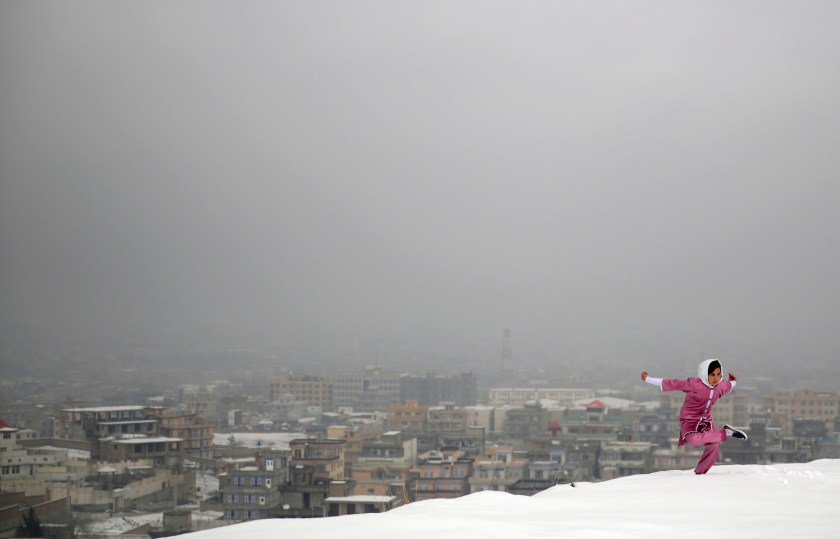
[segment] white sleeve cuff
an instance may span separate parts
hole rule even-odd
[[[661,378],[656,378],[649,376],[645,379],[645,382],[654,385],[661,387],[663,379]]]

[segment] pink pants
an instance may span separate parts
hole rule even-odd
[[[711,429],[704,432],[694,432],[688,433],[685,437],[686,443],[695,446],[705,445],[705,447],[700,459],[694,470],[695,474],[705,474],[715,463],[719,454],[718,444],[726,440],[726,434],[724,429]]]

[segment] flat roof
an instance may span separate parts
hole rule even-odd
[[[180,438],[158,437],[154,438],[131,438],[127,439],[113,440],[113,443],[128,444],[160,443],[161,442],[180,442],[184,440]]]
[[[150,420],[143,419],[145,420],[137,420],[115,421],[105,421],[97,422],[98,425],[117,425],[129,424],[152,423],[157,423],[157,420],[152,419]]]
[[[110,406],[100,407],[78,408],[69,408],[63,409],[63,411],[78,412],[98,412],[121,411],[126,411],[143,410],[147,407],[140,405],[125,405],[121,406]]]
[[[354,496],[336,497],[329,497],[325,499],[325,502],[348,503],[390,503],[396,500],[397,496],[358,495],[352,495]]]

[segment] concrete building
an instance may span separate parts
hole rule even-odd
[[[651,443],[638,442],[608,441],[602,443],[599,458],[599,477],[604,480],[632,475],[650,473],[653,469],[653,455],[654,447]]]
[[[345,480],[345,460],[344,453],[346,441],[342,439],[293,439],[289,444],[291,455],[291,466],[310,466],[314,477],[318,479],[335,480]]]
[[[219,491],[223,505],[224,519],[236,522],[259,519],[270,518],[279,513],[281,505],[280,488],[285,481],[288,469],[289,451],[260,451],[255,454],[254,465],[229,470],[219,476]]]
[[[518,404],[524,404],[530,401],[551,400],[562,404],[563,403],[571,404],[580,400],[590,400],[595,398],[595,391],[591,389],[571,388],[493,388],[489,390],[489,404],[493,405]]]
[[[556,483],[565,482],[568,478],[564,467],[566,460],[566,447],[562,445],[557,437],[550,434],[544,434],[528,439],[527,455],[529,462],[525,479],[546,480]],[[554,429],[549,430],[554,433],[560,426],[556,425]]]
[[[467,411],[456,406],[455,402],[444,402],[439,406],[429,407],[427,426],[427,432],[441,434],[458,433],[465,434],[467,430],[468,420],[468,415]]]
[[[67,497],[50,499],[43,495],[29,496],[22,492],[6,491],[0,492],[0,537],[8,538],[26,536],[21,534],[21,529],[30,534],[38,534],[29,536],[43,537],[51,539],[71,539],[75,537],[73,526],[68,523],[72,517],[70,502]],[[31,526],[38,529],[26,529]]]
[[[653,452],[653,458],[652,471],[681,470],[689,470],[695,468],[703,452],[703,448],[689,445],[688,444],[678,447],[677,438],[672,438],[669,448],[663,448],[656,446]]]
[[[506,414],[506,419],[504,429],[505,438],[517,440],[527,440],[535,436],[538,436],[547,430],[549,423],[549,416],[547,410],[541,406],[539,402],[526,403],[523,407],[508,410]]]
[[[387,511],[395,507],[402,505],[402,501],[398,496],[380,495],[353,495],[349,496],[332,496],[325,499],[325,503],[324,516],[339,516],[356,514],[379,513]]]
[[[463,408],[467,414],[467,420],[468,426],[473,427],[479,426],[483,427],[485,432],[489,434],[495,432],[495,418],[496,408],[491,406],[481,405],[477,405],[473,406],[468,406]]]
[[[433,371],[428,371],[425,376],[404,375],[401,379],[401,390],[400,401],[407,401],[412,400],[424,405],[431,406],[438,405],[443,402],[454,402],[458,407],[476,405],[477,391],[476,378],[474,374],[468,372],[453,376],[438,375]]]
[[[483,426],[468,426],[465,432],[455,432],[436,434],[438,442],[438,446],[456,448],[463,451],[465,457],[473,458],[484,454],[487,440],[485,429]]]
[[[401,403],[396,403],[389,406],[387,421],[387,427],[389,431],[401,431],[413,433],[421,433],[427,431],[429,407],[420,403],[415,400],[408,400]]]
[[[62,410],[62,419],[63,431],[69,438],[85,440],[91,443],[91,459],[112,459],[153,458],[165,460],[167,464],[172,462],[172,457],[183,451],[183,440],[179,438],[172,438],[161,435],[159,428],[160,422],[148,407],[136,405],[123,406],[78,408],[66,408]],[[148,440],[142,442],[143,437]]]
[[[183,449],[185,457],[205,458],[213,459],[213,448],[214,426],[200,419],[197,413],[189,411],[167,408],[150,409],[150,414],[158,419],[160,435],[164,437],[183,439]]]
[[[764,406],[772,411],[781,423],[785,435],[792,435],[795,419],[818,419],[826,423],[829,432],[833,432],[835,419],[840,417],[840,397],[837,393],[817,392],[803,390],[794,392],[778,393],[764,397]]]
[[[396,493],[409,493],[414,490],[418,460],[417,438],[399,431],[389,431],[374,439],[362,442],[362,453],[351,463],[351,477],[355,483],[355,490],[358,494],[371,495],[392,495]]]
[[[473,475],[469,480],[471,492],[476,492],[489,490],[506,492],[513,484],[527,477],[528,460],[521,452],[517,453],[512,445],[504,445],[487,448],[485,454],[475,459],[473,467]]]
[[[601,448],[601,442],[596,440],[566,440],[560,442],[565,446],[566,452],[565,462],[563,466],[567,477],[572,481],[589,481],[599,478],[599,472],[598,465]]]
[[[270,385],[271,401],[290,400],[303,402],[308,406],[318,407],[322,410],[327,411],[333,410],[334,406],[333,395],[333,380],[329,377],[318,374],[291,374],[275,377]]]
[[[183,464],[183,440],[179,438],[171,438],[162,436],[126,435],[120,438],[110,437],[97,440],[96,445],[99,459],[113,461],[123,461],[143,459],[151,460],[155,466],[174,466]]]
[[[323,517],[329,510],[326,500],[331,497],[346,497],[353,494],[353,482],[343,480],[331,480],[318,475],[312,466],[298,464],[290,467],[288,481],[280,488],[281,504],[276,517],[281,518],[312,518]]]
[[[62,410],[63,437],[88,441],[92,443],[92,458],[99,458],[94,442],[99,439],[121,435],[138,435],[155,436],[159,434],[157,420],[153,418],[147,418],[146,406],[131,405],[125,406],[75,408],[66,408]]]
[[[356,411],[386,411],[391,404],[400,402],[401,380],[404,374],[383,372],[379,367],[367,367],[363,372],[342,372],[334,377],[334,404],[335,408],[349,407]]]
[[[0,483],[13,479],[31,477],[35,476],[37,468],[41,466],[51,466],[55,464],[55,457],[50,455],[37,456],[30,454],[27,450],[20,447],[19,442],[24,436],[22,430],[8,424],[0,419]]]
[[[444,448],[429,452],[420,456],[418,466],[419,472],[415,494],[415,501],[438,498],[456,498],[470,493],[469,479],[473,473],[473,459],[464,457],[463,451]]]
[[[626,431],[627,438],[631,437],[632,418],[621,411],[608,409],[602,402],[595,400],[587,404],[584,409],[571,408],[564,410],[561,417],[555,422],[560,426],[557,433],[560,438],[566,440],[587,440],[610,441],[615,440]]]

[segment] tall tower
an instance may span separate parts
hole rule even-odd
[[[506,328],[503,334],[503,338],[500,373],[503,378],[512,373],[512,354],[510,342],[510,330]]]

